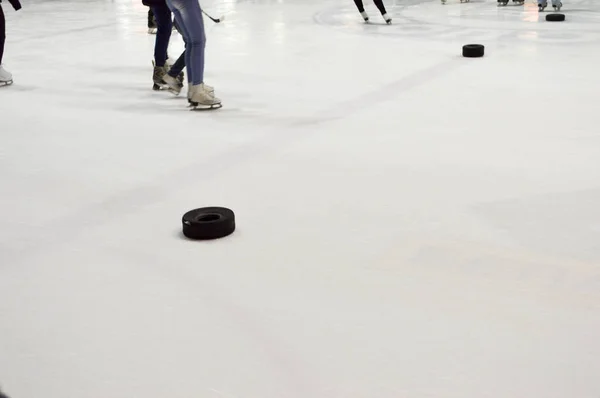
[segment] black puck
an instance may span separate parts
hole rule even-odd
[[[468,45],[464,45],[462,49],[462,53],[463,57],[473,58],[482,57],[484,56],[484,46],[480,44],[466,44]]]
[[[554,13],[552,14],[547,14],[546,17],[546,21],[554,22],[565,21],[565,16],[564,14]]]
[[[236,227],[235,222],[235,216],[233,211],[229,209],[221,207],[206,207],[189,211],[183,215],[182,219],[183,227],[183,234],[188,238],[196,240],[204,240],[217,239],[228,236],[234,232]]]

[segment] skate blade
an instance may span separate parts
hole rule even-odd
[[[152,89],[155,91],[166,91],[170,90],[170,87],[168,85],[164,84],[165,85],[161,85],[154,83]]]
[[[9,86],[13,84],[13,80],[9,80],[11,81],[0,82],[0,87],[5,86]]]
[[[189,106],[190,107],[192,111],[205,111],[214,110],[222,108],[222,104],[221,103],[209,105],[205,105],[197,103],[190,103]]]
[[[179,96],[181,92],[181,90],[178,91],[169,87],[168,89],[167,87],[167,91],[171,94],[175,96]]]

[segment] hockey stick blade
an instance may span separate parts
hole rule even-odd
[[[225,15],[224,15],[217,19],[218,18],[214,18],[207,13],[203,10],[202,11],[204,14],[205,15],[214,22],[216,23],[220,23],[221,22],[225,19]]]

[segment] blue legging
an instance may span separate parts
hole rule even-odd
[[[188,82],[193,85],[204,83],[205,50],[206,38],[202,13],[198,0],[166,0],[168,6],[172,12],[183,36],[186,45],[185,56],[185,61],[188,77]]]

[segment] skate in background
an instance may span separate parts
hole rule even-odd
[[[460,0],[461,5],[463,3],[468,3],[471,1],[469,0]],[[447,0],[441,0],[441,2],[443,5],[447,4]]]
[[[562,6],[562,2],[559,0],[552,0],[552,7],[553,7],[555,11],[560,11]],[[547,6],[547,0],[538,0],[538,11],[543,12]]]
[[[4,69],[2,62],[4,53],[4,49],[6,37],[6,24],[4,12],[0,4],[0,86],[7,86],[13,84],[13,77],[11,73]],[[9,2],[16,12],[22,8],[19,0],[9,0]]]
[[[154,13],[151,8],[150,8],[148,12],[148,20],[147,25],[148,23],[148,34],[156,34],[158,28],[156,20]],[[179,29],[177,27],[175,20],[173,20],[173,30],[177,30],[179,33]]]
[[[509,0],[498,0],[498,6],[507,6],[509,2]],[[525,0],[512,0],[514,6],[515,5],[524,5]]]
[[[148,23],[147,21],[148,29],[148,34],[156,34],[157,32],[157,24],[152,9],[150,8],[148,12]]]
[[[387,24],[391,24],[392,18],[388,15],[382,0],[372,0],[380,12],[383,18]],[[362,0],[354,0],[355,4],[359,11],[365,22],[369,22],[369,15],[365,12],[363,2]]]

